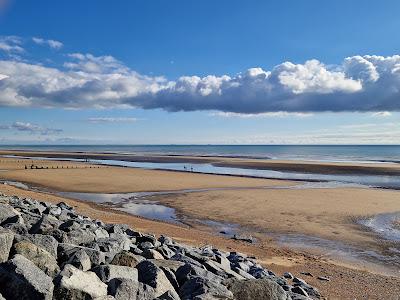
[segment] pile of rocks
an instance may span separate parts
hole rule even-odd
[[[0,195],[0,299],[159,299],[320,299],[319,292],[303,280],[295,277],[288,273],[280,277],[258,264],[255,259],[236,252],[225,252],[209,246],[198,248],[180,244],[164,236],[157,238],[153,235],[138,232],[124,225],[108,224],[79,215],[69,205],[62,203],[55,205],[30,199]]]

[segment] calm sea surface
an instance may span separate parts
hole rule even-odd
[[[222,156],[263,158],[280,159],[289,159],[327,161],[355,161],[400,162],[400,145],[359,145],[355,146],[309,145],[305,146],[289,145],[67,145],[25,145],[2,145],[0,149],[18,149],[22,150],[55,151],[78,151],[101,152],[134,153],[132,154],[157,154],[180,155]]]

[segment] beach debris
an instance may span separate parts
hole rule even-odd
[[[329,281],[331,280],[327,277],[322,276],[318,276],[317,279],[323,281]]]
[[[254,242],[254,238],[251,236],[244,235],[240,234],[234,234],[234,237],[233,235],[232,239],[240,241],[249,242],[247,243],[252,243]]]
[[[123,224],[107,224],[76,213],[72,207],[62,201],[56,205],[31,199],[0,195],[0,299],[72,299],[113,299],[117,300],[136,299],[168,299],[172,300],[187,299],[235,299],[239,300],[252,299],[320,299],[319,291],[305,281],[286,272],[281,278],[258,263],[256,259],[235,251],[227,252],[215,248],[211,245],[197,247],[181,244],[166,236],[157,237],[151,234],[136,231]],[[237,240],[253,241],[252,237],[235,236]]]

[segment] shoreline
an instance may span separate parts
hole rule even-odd
[[[382,164],[372,163],[328,162],[295,160],[252,159],[236,157],[208,156],[167,155],[139,155],[112,153],[76,152],[28,151],[16,151],[0,150],[0,155],[7,155],[35,157],[57,158],[82,159],[117,160],[129,162],[173,163],[204,164],[210,164],[214,166],[266,170],[306,173],[315,173],[327,175],[377,175],[400,176],[400,163],[386,163]]]

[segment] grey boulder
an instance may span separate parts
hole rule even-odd
[[[32,262],[23,256],[17,254],[14,258],[0,265],[0,292],[6,299],[11,300],[15,299],[22,300],[32,300],[41,299],[48,300],[52,299],[54,286],[51,278],[48,276]]]

